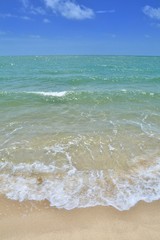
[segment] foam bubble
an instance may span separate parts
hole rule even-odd
[[[64,208],[69,210],[75,208],[82,208],[100,205],[105,206],[112,206],[120,210],[127,210],[133,206],[139,201],[142,200],[148,202],[160,199],[160,159],[156,159],[154,163],[146,168],[146,166],[142,167],[132,168],[127,172],[121,171],[119,173],[113,170],[93,170],[79,171],[75,168],[71,167],[67,169],[66,167],[58,168],[51,164],[47,165],[37,162],[33,164],[27,164],[23,163],[15,165],[12,163],[0,163],[0,169],[1,173],[0,178],[1,183],[0,188],[0,193],[5,195],[9,198],[21,201],[28,199],[29,200],[43,200],[47,199],[50,203],[50,205],[59,208]],[[40,183],[38,180],[39,176],[41,179]]]
[[[121,89],[121,93],[122,92],[126,93],[128,91],[125,89]]]
[[[65,91],[57,92],[45,92],[41,91],[43,92],[37,92],[39,91],[35,92],[34,91],[32,92],[25,92],[27,93],[40,95],[44,96],[57,97],[62,97],[69,93],[70,92]]]

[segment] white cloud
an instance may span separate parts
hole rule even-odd
[[[14,18],[18,16],[8,13],[3,13],[5,14],[0,14],[0,17],[3,18],[13,18],[14,16]]]
[[[113,38],[116,38],[118,36],[115,34],[111,34],[112,39]]]
[[[27,8],[29,5],[29,1],[27,0],[20,0],[23,5],[24,8]]]
[[[145,34],[145,38],[149,39],[150,37],[151,39],[151,36],[147,34]]]
[[[31,18],[27,16],[23,16],[15,15],[8,13],[3,13],[5,14],[0,14],[0,18],[5,18],[3,19],[8,18],[19,18],[23,20],[31,20]]]
[[[23,20],[29,21],[32,20],[30,17],[26,16],[21,16],[20,18]]]
[[[158,22],[153,22],[152,21],[151,26],[156,28],[160,28],[160,23]]]
[[[95,12],[99,14],[111,13],[115,13],[115,10],[113,9],[109,10],[99,10]]]
[[[36,15],[38,14],[43,15],[47,14],[46,13],[46,11],[41,7],[35,7],[31,4],[29,0],[20,0],[22,4],[24,9],[23,10],[24,12]]]
[[[44,21],[42,22],[46,23],[50,23],[51,21],[48,19],[46,18],[42,20]]]
[[[39,35],[29,35],[29,38],[36,39],[40,39],[42,37]]]
[[[117,38],[117,35],[114,33],[106,33],[107,38],[113,38],[113,39]]]
[[[29,11],[30,13],[35,15],[40,14],[41,15],[45,15],[46,13],[44,9],[40,7],[36,7],[30,6],[30,10]]]
[[[149,17],[153,19],[155,19],[160,20],[160,8],[154,8],[150,6],[146,5],[143,9],[143,13]]]
[[[47,7],[51,8],[54,13],[58,13],[62,15],[64,17],[70,19],[82,20],[85,19],[90,19],[94,17],[94,11],[91,9],[84,6],[82,6],[78,4],[73,0],[44,0],[45,3]]]

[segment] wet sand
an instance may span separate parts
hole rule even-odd
[[[26,201],[21,203],[9,200],[1,196],[0,199],[0,239],[3,240],[66,240],[126,240],[160,240],[160,201],[156,201],[152,203],[147,203],[141,202],[128,211],[121,212],[111,207],[97,207],[81,209],[77,209],[69,211],[62,209],[51,208],[46,200],[42,202]]]

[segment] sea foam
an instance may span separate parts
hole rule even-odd
[[[39,91],[41,92],[37,91],[33,91],[31,92],[26,92],[24,93],[35,94],[45,96],[58,97],[62,97],[69,93],[70,92],[65,91],[57,92],[45,92],[41,91],[43,92]]]
[[[47,165],[37,162],[32,164],[22,163],[17,165],[10,162],[0,163],[0,169],[1,173],[0,178],[1,183],[0,188],[0,193],[5,194],[8,198],[21,201],[26,200],[36,200],[38,201],[47,199],[50,203],[50,205],[59,208],[63,208],[69,210],[75,208],[80,208],[91,207],[99,205],[104,206],[112,206],[121,211],[127,210],[135,205],[138,201],[142,200],[148,202],[160,199],[160,159],[155,159],[155,163],[147,167],[140,167],[136,169],[130,169],[127,173],[123,171],[118,173],[111,169],[105,170],[93,170],[79,171],[73,167],[66,167],[58,168],[51,164]],[[41,182],[37,181],[41,177]]]

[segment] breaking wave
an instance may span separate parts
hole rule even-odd
[[[147,166],[145,164],[141,166],[131,168],[128,172],[122,171],[118,173],[111,169],[105,170],[94,170],[78,171],[76,168],[65,165],[61,168],[58,168],[52,164],[48,165],[38,162],[31,164],[24,163],[16,164],[5,162],[0,162],[0,173],[1,171],[0,179],[1,183],[0,188],[0,193],[5,194],[8,198],[21,201],[26,200],[48,200],[51,206],[67,209],[91,207],[99,205],[106,206],[112,206],[121,211],[131,209],[138,201],[142,200],[148,202],[160,199],[160,159],[156,158],[154,164]]]

